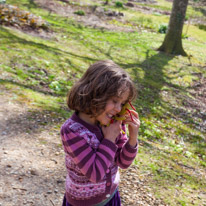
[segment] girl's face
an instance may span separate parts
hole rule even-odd
[[[114,97],[108,100],[106,104],[105,109],[100,115],[96,117],[96,120],[100,122],[102,125],[106,125],[111,122],[112,117],[119,113],[121,111],[122,107],[126,102],[128,99],[129,93],[129,89],[128,89],[118,97]]]

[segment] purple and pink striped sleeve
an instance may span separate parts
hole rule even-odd
[[[84,138],[77,133],[73,132],[70,128],[62,128],[61,133],[62,141],[64,148],[65,152],[69,154],[73,159],[73,160],[78,166],[82,174],[86,175],[91,182],[97,182],[101,180],[102,180],[105,175],[106,171],[114,160],[116,151],[117,151],[117,146],[113,143],[107,139],[103,139],[99,145],[98,149],[94,150],[87,142]]]
[[[116,153],[115,161],[118,166],[123,169],[125,169],[129,167],[132,163],[136,156],[138,149],[138,145],[135,146],[137,147],[133,147],[129,144],[128,140],[130,140],[127,138],[125,124],[122,129],[125,131],[125,134],[121,134],[120,138],[119,139],[116,144],[118,147],[118,149]]]

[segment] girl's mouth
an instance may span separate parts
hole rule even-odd
[[[107,116],[110,120],[114,117],[113,116],[112,114],[107,114]]]

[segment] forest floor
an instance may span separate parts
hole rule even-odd
[[[0,192],[1,206],[27,205],[42,206],[59,206],[61,205],[64,192],[64,184],[66,172],[64,164],[64,152],[61,143],[59,131],[56,130],[55,125],[61,121],[61,118],[53,118],[49,112],[45,113],[45,112],[34,113],[28,106],[15,100],[15,94],[1,85],[0,88],[0,103],[1,107],[0,112],[0,142],[2,149],[0,152],[1,159],[0,182],[2,189]],[[120,190],[123,206],[129,205],[134,206],[138,205],[142,206],[153,205],[166,205],[161,199],[157,199],[150,193],[150,189],[147,185],[147,178],[143,176],[139,176],[136,166],[132,165],[129,169],[120,172],[123,177],[120,186]],[[42,121],[44,123],[52,122],[53,124],[42,125]]]
[[[0,155],[0,162],[1,166],[0,175],[0,206],[19,206],[23,205],[34,206],[61,206],[64,193],[64,184],[66,173],[64,162],[64,153],[61,143],[59,131],[59,127],[65,120],[60,113],[50,110],[45,110],[46,101],[48,96],[45,97],[42,108],[38,109],[34,108],[31,103],[20,101],[21,95],[4,85],[0,83],[0,142],[1,146]],[[38,7],[43,9],[50,15],[59,15],[64,16],[88,27],[112,31],[132,32],[139,30],[136,24],[127,26],[127,20],[121,16],[121,12],[109,14],[110,10],[105,10],[101,7],[83,6],[77,2],[73,5],[69,4],[68,6],[62,5],[52,0],[37,0],[28,2],[38,5]],[[158,199],[151,190],[151,183],[158,186],[157,182],[151,180],[152,172],[143,168],[145,173],[141,173],[140,164],[134,164],[126,170],[121,170],[121,177],[120,190],[123,206],[140,206],[167,205],[162,198]],[[205,116],[205,86],[206,81],[204,77],[200,76],[201,81],[197,81],[190,89],[191,94],[195,99],[188,98],[184,102],[184,108],[191,112],[196,108],[198,112],[193,112],[194,117],[199,117],[203,120]],[[169,17],[170,12],[155,8],[146,7],[139,5],[133,3],[132,10],[147,13],[160,13]],[[193,173],[194,178],[204,180],[205,174],[201,167],[201,173],[199,174],[197,169],[177,161],[177,165],[184,168],[188,174]],[[39,37],[45,40],[54,38],[55,34],[52,32],[45,32],[42,30],[38,32],[31,30],[26,30],[27,34]],[[47,85],[48,82],[44,78],[37,87],[42,89],[43,93],[48,93],[52,91]],[[16,60],[12,57],[11,65],[15,68],[19,66],[29,68],[26,64],[16,63],[12,63]],[[184,184],[180,181],[180,192],[176,189],[177,197],[186,188]],[[203,191],[198,197],[194,191],[195,200],[204,199],[205,192]],[[83,10],[86,16],[79,16],[73,13],[79,10]],[[16,86],[15,90],[21,90],[30,87],[20,87],[22,84],[13,84]],[[176,110],[181,112],[179,115],[183,120],[187,113],[182,110]],[[205,132],[205,121],[202,121],[198,126]],[[157,167],[154,171],[163,175],[167,173]],[[52,51],[50,47],[44,47],[48,54]],[[170,171],[176,171],[175,167],[171,166]],[[7,79],[7,76],[1,75],[2,80]],[[178,173],[174,177],[175,181],[176,176],[185,178]],[[139,155],[139,160],[145,155],[143,153]],[[149,148],[146,152],[153,156]],[[160,188],[170,188],[167,184]],[[112,24],[111,21],[117,22],[118,19],[119,24]],[[41,44],[38,43],[35,48],[39,48]],[[41,70],[42,64],[39,71],[44,71],[48,75],[46,70]],[[17,56],[19,61],[24,58]],[[78,54],[72,58],[78,59]],[[185,196],[189,199],[193,199],[193,197]],[[67,36],[74,35],[70,32]],[[17,27],[18,30],[25,30]],[[38,73],[39,77],[44,76]],[[25,101],[30,98],[25,97]],[[73,43],[71,47],[75,48]],[[14,76],[8,76],[10,79]],[[59,37],[55,37],[58,41]],[[60,41],[64,43],[64,39]],[[26,52],[22,54],[26,56]],[[185,205],[183,201],[181,205]],[[38,62],[36,57],[35,62]],[[33,50],[37,53],[37,50]]]

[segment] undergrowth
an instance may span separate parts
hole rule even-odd
[[[0,54],[1,58],[0,67],[0,84],[13,91],[16,100],[23,102],[37,111],[39,108],[51,111],[57,111],[59,115],[65,119],[71,114],[66,108],[65,100],[67,92],[74,83],[93,62],[102,59],[111,59],[129,72],[138,90],[138,97],[134,102],[141,120],[139,153],[134,163],[138,165],[141,173],[148,173],[149,184],[156,197],[162,198],[168,205],[205,205],[204,192],[206,184],[204,179],[206,162],[205,149],[205,137],[206,133],[204,125],[205,107],[201,102],[203,95],[198,89],[204,86],[200,84],[206,78],[205,63],[206,36],[204,30],[200,30],[196,25],[190,25],[187,32],[188,38],[183,40],[184,48],[190,56],[186,57],[167,55],[156,51],[163,41],[164,35],[157,32],[160,25],[169,21],[169,16],[152,14],[146,15],[129,8],[117,8],[125,14],[126,23],[116,19],[109,22],[114,25],[125,25],[134,28],[136,24],[145,29],[126,32],[109,31],[105,29],[88,27],[76,21],[53,13],[49,13],[31,1],[23,0],[16,2],[10,0],[6,3],[14,4],[47,21],[52,32],[43,38],[37,33],[32,35],[13,28],[0,26]],[[171,3],[160,1],[158,5],[146,5],[161,10],[171,10]],[[189,12],[199,15],[193,8],[189,7]],[[106,6],[110,9],[116,7],[110,3]],[[199,87],[193,87],[199,82]]]

